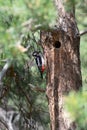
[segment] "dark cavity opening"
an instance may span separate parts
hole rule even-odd
[[[54,46],[56,48],[60,48],[61,44],[59,41],[55,41]]]

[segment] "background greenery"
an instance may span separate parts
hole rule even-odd
[[[3,96],[4,100],[3,102],[1,98],[1,105],[5,103],[6,105],[10,105],[16,108],[19,112],[23,112],[20,108],[22,107],[24,111],[24,114],[27,113],[28,118],[34,117],[32,118],[36,121],[38,121],[44,126],[44,130],[49,129],[49,121],[48,106],[46,97],[45,93],[41,93],[41,91],[37,91],[34,87],[38,87],[45,90],[46,86],[45,73],[44,75],[44,79],[42,80],[39,73],[32,56],[32,52],[35,50],[40,50],[42,51],[41,47],[35,42],[39,40],[39,38],[40,28],[44,27],[45,28],[50,26],[54,26],[56,23],[57,14],[53,1],[49,0],[4,0],[6,1],[0,0],[0,68],[2,71],[2,69],[5,64],[7,59],[11,59],[12,61],[12,66],[14,70],[13,71],[17,73],[19,82],[16,82],[15,79],[14,74],[3,79],[4,87],[8,89],[5,96],[4,97]],[[79,30],[85,30],[87,27],[87,1],[85,0],[76,1],[74,0],[76,9],[76,19],[78,26]],[[86,35],[81,37],[80,51],[81,59],[81,67],[83,82],[83,90],[86,91],[87,87],[87,43],[86,45],[87,39],[87,33]],[[25,53],[21,52],[17,46],[16,46],[18,42],[20,42],[22,46],[26,47],[29,45],[31,46],[27,52]],[[67,4],[71,5],[70,4],[68,0],[66,0]],[[33,89],[32,87],[33,84]]]

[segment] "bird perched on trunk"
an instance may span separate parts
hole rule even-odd
[[[34,56],[37,66],[41,75],[42,80],[43,78],[43,73],[45,69],[45,63],[44,58],[41,52],[39,51],[34,51],[32,55]]]

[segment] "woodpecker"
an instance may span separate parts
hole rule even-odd
[[[45,69],[45,65],[44,58],[40,51],[34,51],[32,55],[34,56],[37,66],[41,75],[42,80],[43,78],[43,73]]]

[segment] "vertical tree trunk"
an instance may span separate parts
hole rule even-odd
[[[51,130],[75,130],[75,126],[72,122],[67,113],[65,112],[64,107],[64,95],[73,90],[77,91],[81,88],[82,84],[82,81],[80,67],[80,56],[79,52],[80,38],[77,26],[73,15],[65,13],[65,15],[66,16],[62,17],[62,21],[58,28],[54,29],[45,30],[41,31],[41,41],[44,51],[47,61],[47,87],[46,92],[48,100],[49,105],[49,109],[51,124]]]

